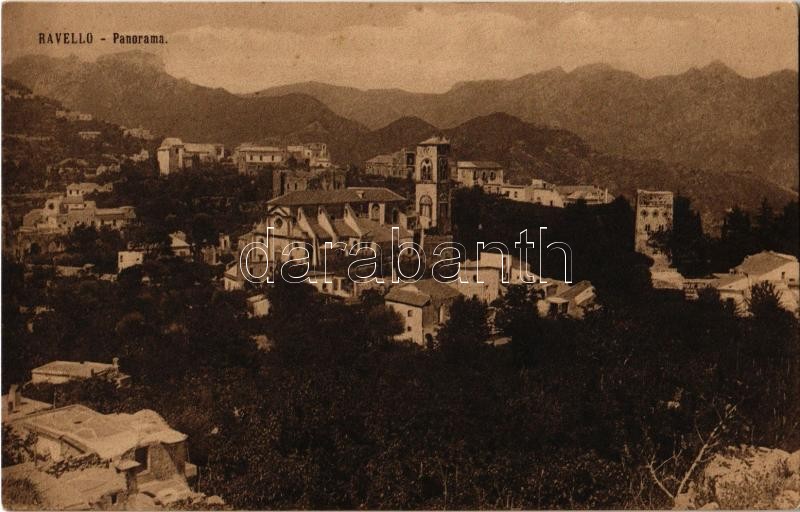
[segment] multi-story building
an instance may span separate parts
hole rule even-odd
[[[331,160],[328,151],[327,144],[323,142],[312,142],[308,143],[293,145],[287,145],[286,152],[289,156],[294,158],[297,162],[306,165],[310,168],[326,168],[331,166]]]
[[[245,143],[238,146],[233,153],[233,159],[236,164],[240,174],[254,174],[265,170],[285,167],[291,163],[290,158],[298,166],[310,169],[326,169],[332,167],[331,161],[326,142],[312,142],[310,143],[284,146],[264,145],[259,145],[251,143]]]
[[[613,201],[614,197],[609,194],[607,189],[602,189],[594,185],[564,185],[556,187],[558,192],[562,197],[565,205],[583,203],[589,206],[607,204]]]
[[[349,248],[356,243],[367,244],[388,250],[392,240],[391,227],[399,227],[400,242],[410,241],[413,235],[407,228],[407,220],[404,210],[405,198],[385,188],[354,187],[336,190],[311,190],[292,192],[268,201],[266,218],[253,230],[266,235],[267,227],[273,227],[273,244],[269,258],[271,262],[285,261],[289,256],[281,256],[284,247],[293,243],[308,244],[312,249],[312,266],[318,266],[324,259],[324,242],[345,242]],[[298,256],[298,252],[291,252],[294,257]]]
[[[87,182],[80,183],[72,183],[67,186],[66,191],[66,198],[82,198],[86,195],[98,192],[110,192],[114,189],[112,184],[99,185],[95,183]]]
[[[308,190],[337,190],[345,188],[346,184],[346,170],[331,167],[329,168],[318,168],[306,171],[307,170],[271,169],[273,184],[273,197],[277,197],[290,192]]]
[[[403,148],[399,151],[388,154],[378,155],[370,159],[365,162],[365,174],[387,178],[405,179],[414,175],[416,151]]]
[[[287,155],[285,149],[277,146],[262,145],[258,145],[250,143],[244,143],[235,148],[233,155],[233,159],[236,164],[240,174],[254,174],[267,168],[274,168],[283,165],[287,159]]]
[[[113,208],[98,208],[94,201],[85,200],[80,196],[59,196],[47,200],[44,208],[33,210],[23,217],[23,225],[20,231],[53,232],[64,234],[78,226],[107,227],[114,229],[122,229],[131,221],[136,218],[134,207],[130,206],[125,206]]]
[[[673,212],[673,193],[669,191],[659,191],[637,190],[635,230],[635,251],[650,256],[658,263],[669,263],[666,254],[651,243],[651,238],[654,233],[672,230]]]
[[[771,251],[764,251],[746,257],[741,264],[730,270],[728,274],[720,274],[703,284],[717,290],[721,299],[741,314],[745,314],[753,285],[765,282],[771,283],[779,294],[779,302],[782,307],[796,314],[800,313],[800,293],[799,282],[800,266],[798,259],[794,256]]]
[[[440,327],[449,317],[449,310],[453,303],[460,294],[457,289],[434,279],[424,279],[417,282],[395,286],[388,292],[384,298],[386,305],[398,313],[403,320],[404,326],[404,332],[396,336],[396,340],[409,340],[419,345],[426,346],[432,344]]]
[[[552,184],[539,179],[534,179],[528,184],[517,184],[505,183],[500,186],[499,194],[512,200],[523,202],[528,202],[541,205],[562,208],[566,205],[556,186]]]
[[[478,186],[488,193],[498,194],[504,182],[504,168],[500,164],[490,161],[458,161],[457,166],[457,174],[456,181],[462,186],[469,187]]]
[[[167,175],[205,163],[218,162],[224,158],[224,147],[222,144],[210,143],[185,143],[179,138],[170,137],[163,140],[157,151],[157,158],[161,175]]]

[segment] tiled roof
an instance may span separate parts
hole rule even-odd
[[[395,159],[394,155],[388,154],[384,154],[382,155],[378,155],[366,161],[368,163],[394,164]]]
[[[314,219],[307,216],[306,220],[308,224],[312,230],[317,239],[328,240],[332,238],[330,234]]]
[[[159,148],[160,149],[168,149],[174,146],[179,145],[183,145],[183,141],[179,138],[169,137],[170,138],[165,138],[162,142]]]
[[[419,293],[415,291],[408,291],[401,288],[394,288],[388,292],[385,297],[385,301],[409,305],[417,307],[421,307],[430,302],[430,298],[428,295]]]
[[[560,297],[564,299],[571,300],[575,299],[579,295],[586,290],[592,288],[591,282],[585,280],[577,283],[558,295]]]
[[[334,219],[331,224],[334,230],[339,237],[356,237],[357,233],[348,225],[344,221],[343,219]]]
[[[770,272],[788,263],[799,261],[793,256],[779,253],[772,251],[765,251],[760,253],[748,256],[744,260],[739,266],[735,267],[735,272],[755,276]]]
[[[502,169],[503,166],[493,161],[459,161],[456,167],[463,168],[467,168],[490,169]]]
[[[741,288],[741,285],[747,286],[747,278],[743,275],[729,274],[731,275],[724,275],[719,277],[712,282],[712,284],[715,288],[720,289],[724,288],[733,289]],[[737,284],[740,286],[732,286]]]
[[[369,202],[390,202],[405,201],[403,197],[386,188],[350,188],[335,190],[315,190],[293,191],[266,202],[271,206],[292,206],[338,204]]]
[[[440,300],[453,299],[461,295],[456,289],[445,284],[429,278],[421,280],[415,283],[410,283],[406,285],[392,288],[385,297],[385,301],[396,302],[421,307],[425,305],[432,300]]]
[[[419,145],[432,145],[449,144],[449,140],[447,138],[436,136],[434,136],[419,143]]]
[[[186,153],[216,153],[216,148],[220,144],[204,143],[185,143],[184,146]]]

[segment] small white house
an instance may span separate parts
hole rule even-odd
[[[125,269],[138,265],[142,265],[144,260],[144,251],[127,250],[129,251],[118,251],[118,273],[123,271]]]

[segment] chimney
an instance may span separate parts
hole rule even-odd
[[[115,369],[119,369],[119,359],[118,357],[114,357],[112,360],[112,365],[113,365]]]

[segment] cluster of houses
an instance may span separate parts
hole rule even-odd
[[[309,143],[281,146],[259,145],[251,143],[245,143],[236,147],[233,152],[233,160],[242,174],[251,174],[266,167],[280,167],[286,165],[291,159],[296,163],[311,169],[333,167],[326,142],[311,142]]]
[[[71,382],[92,379],[106,380],[120,387],[128,383],[129,377],[121,372],[116,360],[111,364],[92,362],[54,361],[33,370],[31,380],[23,386],[11,385],[8,394],[2,396],[2,425],[9,428],[23,439],[33,434],[31,451],[21,463],[3,467],[4,484],[8,485],[13,480],[27,481],[34,485],[38,494],[38,503],[10,503],[4,495],[4,503],[11,508],[35,506],[39,508],[54,510],[87,510],[91,509],[140,510],[170,509],[177,503],[197,503],[200,508],[225,504],[219,497],[208,497],[192,490],[198,474],[196,466],[188,460],[187,435],[174,429],[155,411],[144,409],[132,414],[122,413],[103,414],[80,404],[60,406],[23,396],[22,390],[25,386],[46,384],[57,386]]]
[[[699,279],[687,279],[671,266],[668,255],[658,245],[653,243],[653,234],[671,230],[673,221],[673,193],[668,191],[638,190],[637,195],[634,245],[635,250],[652,258],[651,276],[654,288],[681,290],[687,300],[696,300],[704,289],[714,290],[718,293],[721,300],[739,314],[747,315],[752,286],[768,281],[779,295],[779,301],[783,308],[796,314],[800,314],[800,264],[795,256],[771,251],[764,251],[746,257],[741,264],[731,269],[726,273],[719,273]]]
[[[556,185],[540,179],[531,179],[526,183],[513,183],[507,179],[506,169],[495,161],[470,161],[458,160],[450,168],[451,174],[450,178],[457,186],[482,188],[486,193],[502,196],[515,201],[525,202],[560,208],[581,202],[591,206],[610,203],[614,198],[606,190],[593,185]],[[414,176],[416,151],[404,148],[394,153],[378,155],[366,161],[364,172],[368,175],[386,178],[406,179]]]
[[[800,311],[800,264],[795,256],[771,251],[765,251],[745,257],[741,264],[730,269],[728,273],[719,273],[709,277],[700,279],[684,279],[682,286],[686,299],[696,300],[704,288],[716,290],[721,300],[739,314],[746,314],[753,286],[765,282],[772,284],[779,297],[779,303],[783,308],[796,314]]]
[[[331,248],[340,246],[372,249],[375,254],[392,254],[392,248],[412,241],[431,251],[440,241],[453,241],[450,235],[451,193],[460,183],[452,178],[455,164],[448,139],[433,137],[419,143],[413,151],[404,151],[403,160],[415,184],[413,197],[405,197],[385,187],[350,187],[326,190],[320,189],[292,190],[268,201],[265,215],[250,231],[239,237],[235,255],[242,253],[252,244],[257,243],[265,249],[248,253],[245,270],[238,256],[228,267],[223,275],[224,288],[229,291],[249,288],[244,272],[261,277],[262,282],[275,275],[281,263],[307,255],[312,270],[307,279],[320,293],[346,300],[357,300],[365,290],[377,290],[383,294],[386,304],[398,312],[404,322],[404,331],[398,338],[424,345],[432,340],[441,324],[447,320],[450,306],[457,297],[477,298],[491,304],[505,293],[511,284],[526,284],[539,298],[537,306],[543,314],[579,317],[596,306],[594,289],[588,281],[574,285],[560,281],[543,282],[534,275],[534,282],[529,283],[521,278],[522,267],[515,257],[483,252],[476,261],[465,261],[457,279],[444,284],[431,277],[413,282],[394,284],[365,279],[352,279]],[[503,187],[502,169],[474,166],[470,170],[487,169],[487,185],[497,183],[495,193]],[[468,176],[464,165],[462,179],[476,179]],[[434,260],[425,262],[428,269]]]
[[[98,228],[105,227],[120,231],[136,218],[133,206],[123,206],[111,208],[98,208],[95,201],[85,198],[90,194],[98,192],[107,192],[111,190],[111,184],[101,185],[86,182],[69,184],[63,195],[48,198],[42,208],[32,210],[24,215],[22,225],[17,231],[14,246],[15,256],[22,261],[26,255],[57,252],[61,249],[59,239],[77,226],[94,227]]]
[[[275,169],[304,168],[310,171],[321,169],[329,169],[333,167],[326,142],[316,142],[281,146],[263,145],[248,142],[238,145],[230,155],[230,160],[234,163],[240,174],[254,175],[264,171],[271,171]],[[217,143],[205,143],[183,142],[180,138],[168,137],[163,140],[157,151],[157,155],[159,170],[162,175],[167,175],[204,164],[221,162],[227,158],[224,145]],[[126,135],[132,130],[125,130]]]
[[[157,157],[160,174],[165,176],[186,169],[195,168],[201,164],[205,163],[221,161],[225,155],[225,150],[223,144],[203,143],[184,143],[180,138],[170,137],[163,140],[157,151]]]

